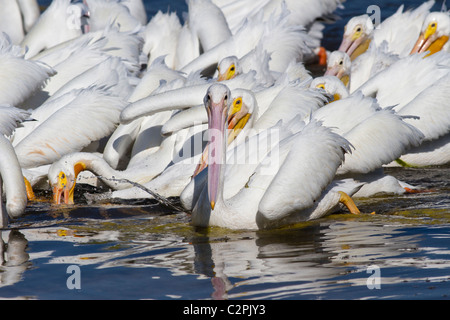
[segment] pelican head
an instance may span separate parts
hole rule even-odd
[[[450,34],[450,15],[446,12],[432,12],[427,15],[424,21],[420,35],[416,43],[411,52],[411,54],[416,53],[420,53],[424,52],[429,51],[429,55],[433,54],[441,50],[448,41]]]
[[[253,119],[252,115],[254,115],[256,111],[256,99],[254,95],[251,91],[243,89],[234,89],[231,95],[231,105],[228,114],[228,129],[230,130],[228,134],[228,144],[230,144],[237,136],[242,129],[246,126],[249,121],[249,119]]]
[[[82,171],[85,170],[86,166],[84,163],[80,162],[73,164],[66,158],[61,158],[61,159],[53,163],[49,169],[48,177],[49,181],[53,194],[53,202],[56,204],[61,204],[61,199],[62,197],[65,204],[74,204],[73,195],[74,197],[74,191],[78,174]]]
[[[217,69],[218,74],[217,79],[219,81],[229,80],[233,78],[239,74],[243,72],[242,71],[239,60],[236,56],[228,56],[230,57],[223,58],[219,63]]]
[[[311,83],[309,87],[324,90],[328,94],[333,97],[332,101],[336,101],[345,98],[349,95],[348,89],[345,86],[340,79],[335,76],[326,75],[328,76],[316,77]]]
[[[343,82],[346,87],[348,85],[351,67],[351,62],[350,58],[347,53],[340,51],[333,51],[329,56],[327,64],[327,69],[324,75],[336,76],[338,78]]]
[[[231,144],[234,139],[238,136],[242,129],[252,122],[257,111],[257,103],[254,94],[250,90],[242,89],[234,89],[231,93],[230,101],[230,106],[228,110],[228,132],[227,145]],[[194,176],[198,175],[203,169],[207,167],[209,147],[206,147],[193,175]]]
[[[221,167],[224,163],[226,148],[225,142],[226,126],[228,122],[228,115],[230,91],[228,87],[219,83],[215,83],[209,87],[204,98],[204,103],[208,116],[208,133],[209,137],[208,160],[208,195],[212,210],[214,210],[219,188],[220,181]]]
[[[364,13],[364,15],[354,17],[349,20],[344,29],[343,39],[340,46],[338,50],[347,53],[350,57],[353,61],[357,56],[366,51],[369,45],[372,33],[374,29],[373,23],[368,15]]]

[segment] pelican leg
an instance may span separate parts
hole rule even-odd
[[[360,214],[360,212],[356,205],[351,197],[344,192],[340,191],[338,191],[341,196],[340,197],[340,203],[344,204],[352,214]]]

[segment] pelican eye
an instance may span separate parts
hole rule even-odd
[[[437,27],[436,26],[436,23],[432,23],[431,26],[433,28]]]
[[[355,30],[358,32],[361,32],[361,27],[359,27]]]
[[[343,65],[343,61],[342,59],[339,63],[339,65]]]
[[[233,67],[230,67],[230,71],[235,71],[235,66],[231,66]]]

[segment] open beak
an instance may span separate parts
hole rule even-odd
[[[340,79],[342,77],[343,73],[344,72],[342,68],[341,68],[337,65],[333,65],[328,68],[324,74],[325,75],[335,76],[339,78]]]
[[[248,113],[246,115],[240,118],[237,117],[235,113],[229,116],[228,125],[228,136],[227,145],[231,144],[232,141],[237,137],[240,132],[246,125],[251,115],[252,114]]]
[[[218,76],[217,81],[223,81],[231,79],[229,78],[228,77],[228,73],[220,73]]]
[[[66,187],[61,187],[59,183],[58,182],[58,186],[54,186],[52,190],[53,190],[53,202],[56,204],[61,204],[61,198],[63,198],[64,203],[67,204],[74,204],[73,197],[73,189],[72,192]]]
[[[210,102],[210,108],[208,108],[209,117],[209,125],[208,132],[209,136],[208,161],[208,195],[212,210],[214,210],[215,204],[217,201],[217,197],[220,181],[220,174],[223,158],[223,153],[227,151],[224,147],[224,143],[225,125],[227,121],[227,107],[223,98],[219,103]]]

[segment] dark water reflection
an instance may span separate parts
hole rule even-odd
[[[326,218],[284,229],[260,232],[238,232],[217,228],[197,229],[189,225],[189,216],[183,213],[170,214],[155,205],[124,205],[93,207],[84,206],[56,208],[44,203],[34,204],[34,211],[14,223],[11,230],[2,231],[3,241],[0,298],[64,299],[374,299],[448,299],[450,291],[450,211],[447,183],[442,183],[434,192],[408,197],[379,196],[373,199],[361,199],[359,203],[365,213],[375,208],[377,215],[365,214],[357,216],[346,214],[336,214]],[[69,289],[66,284],[70,274],[66,269],[72,265],[79,266],[81,289]],[[380,289],[369,289],[372,265],[379,269]],[[420,170],[415,173],[400,170],[399,175],[419,176],[427,173]],[[441,174],[448,174],[448,168],[439,168]]]

